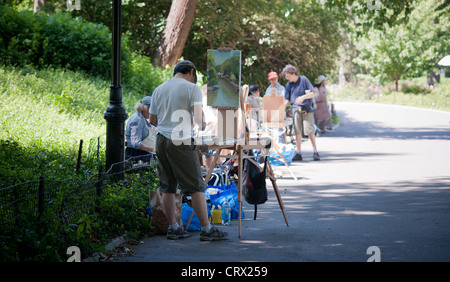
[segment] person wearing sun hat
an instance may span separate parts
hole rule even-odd
[[[278,76],[276,72],[273,71],[268,74],[268,79],[270,83],[265,92],[265,95],[271,95],[284,96],[285,88],[279,83],[278,82]]]
[[[285,87],[281,85],[278,81],[278,76],[276,72],[272,71],[268,73],[268,79],[270,83],[265,92],[265,96],[271,95],[280,96],[284,97],[285,91]],[[281,127],[279,130],[280,133],[279,138],[279,143],[285,143],[284,135],[281,133],[284,131]],[[287,100],[285,100],[285,107],[287,104]]]
[[[327,91],[325,86],[325,82],[328,78],[323,75],[319,75],[318,79],[314,86],[317,94],[315,98],[316,109],[314,111],[315,122],[321,133],[325,133],[325,130],[327,122],[331,116],[328,106],[327,101]]]

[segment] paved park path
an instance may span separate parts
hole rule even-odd
[[[286,210],[289,226],[286,226],[271,185],[268,180],[269,201],[259,207],[257,220],[253,220],[253,207],[244,202],[244,210],[246,217],[242,222],[242,235],[238,238],[238,222],[233,220],[231,226],[221,227],[230,234],[230,239],[222,242],[200,242],[198,232],[192,232],[191,238],[175,241],[166,240],[165,236],[155,236],[144,239],[142,243],[135,247],[135,253],[119,260],[131,262],[155,261],[186,262],[204,261],[208,262],[277,261],[287,262],[322,261],[364,262],[372,257],[386,262],[411,261],[450,261],[450,113],[398,106],[363,103],[336,102],[335,106],[342,124],[334,130],[317,137],[317,144],[322,161],[313,162],[311,144],[305,140],[302,145],[304,162],[294,163],[290,166],[299,180],[295,181],[285,167],[276,167],[284,173],[277,181]]]

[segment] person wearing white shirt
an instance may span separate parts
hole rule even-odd
[[[152,95],[152,103],[150,109],[150,124],[157,126],[156,151],[158,161],[159,189],[162,194],[164,209],[169,225],[167,232],[167,239],[177,239],[189,237],[189,233],[177,224],[176,216],[175,194],[179,185],[182,191],[191,195],[193,209],[198,217],[201,225],[200,240],[205,241],[225,240],[228,234],[219,230],[209,223],[205,194],[205,186],[198,155],[198,147],[194,144],[193,135],[194,121],[203,131],[206,125],[202,108],[202,93],[196,84],[197,78],[195,65],[191,61],[185,60],[178,63],[174,69],[173,77],[156,88]]]

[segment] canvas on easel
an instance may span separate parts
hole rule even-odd
[[[228,109],[235,109],[239,108],[239,98],[241,79],[241,51],[239,50],[222,49],[218,50],[213,50],[207,50],[207,105],[217,108]]]
[[[218,136],[234,138],[239,138],[239,116],[241,83],[241,51],[228,48],[222,48],[218,50],[207,50],[207,105],[218,109]]]
[[[242,140],[235,140],[240,137],[246,127],[244,98],[248,93],[248,86],[240,87],[241,65],[241,52],[229,49],[221,48],[221,50],[208,50],[207,58],[208,66],[207,105],[218,109],[219,120],[218,123],[218,137],[226,137],[234,137],[234,142],[230,144],[204,144],[199,147],[203,150],[216,150],[213,160],[204,179],[205,187],[209,181],[212,172],[223,149],[236,151],[232,158],[237,159],[238,163],[238,196],[239,210],[238,214],[242,213],[242,189],[243,169],[243,159],[248,157],[246,155],[248,150],[261,150],[270,148],[271,142],[265,138],[256,138],[252,141],[247,134],[243,134]],[[272,182],[275,193],[286,224],[288,227],[288,222],[284,211],[284,207],[269,160],[266,157],[267,163],[267,175]],[[241,233],[241,217],[238,215],[238,233],[240,239]],[[185,229],[187,229],[195,212],[193,210]],[[250,157],[248,160],[255,164],[261,170],[260,166]],[[233,131],[230,136],[227,129],[233,126]],[[231,122],[228,120],[231,116]],[[222,115],[226,117],[219,117]]]
[[[273,133],[278,132],[280,128],[285,128],[285,98],[282,96],[275,96],[272,92],[272,95],[265,95],[263,98],[263,109],[262,113],[263,117],[263,122],[262,127],[268,131]],[[297,180],[297,178],[290,168],[288,164],[284,158],[279,151],[277,143],[278,143],[278,137],[273,135],[273,149],[277,152],[279,157],[272,155],[274,157],[279,160],[283,162],[295,180]]]
[[[263,123],[267,124],[268,127],[273,128],[284,128],[285,112],[285,100],[283,96],[265,95],[263,98],[262,107]]]

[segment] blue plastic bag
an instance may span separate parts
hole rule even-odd
[[[287,164],[290,165],[293,158],[295,154],[295,150],[289,150],[287,151],[281,152],[281,154],[284,158]],[[273,166],[283,166],[284,164],[284,163],[280,157],[278,153],[274,153],[273,155],[281,159],[281,160],[279,160],[274,157],[270,155],[268,156],[271,164]]]
[[[224,185],[222,186],[207,186],[205,193],[205,198],[206,196],[210,201],[211,206],[222,206],[226,198],[231,206],[231,219],[238,219],[239,211],[239,205],[237,191],[238,193],[238,187],[234,185]],[[241,211],[241,219],[245,218],[245,215],[243,211]],[[208,189],[212,188],[212,190]]]
[[[181,217],[183,224],[183,226],[187,226],[188,223],[193,210],[193,208],[187,203],[183,203],[182,206]],[[194,213],[192,219],[188,227],[187,231],[197,231],[201,230],[201,225],[199,220],[195,212]],[[209,216],[210,214],[210,207],[211,206],[207,205],[207,210]]]

